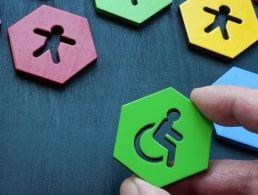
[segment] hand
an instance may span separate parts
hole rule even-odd
[[[174,195],[218,195],[222,194],[231,195],[258,195],[258,161],[221,160],[216,161],[211,161],[209,165],[209,170],[205,172],[167,187],[166,190],[155,187],[134,176],[126,179],[122,184],[120,188],[120,195],[169,195],[170,193]],[[250,130],[250,131],[258,133],[258,90],[229,86],[211,86],[192,90],[191,97],[192,100],[203,114],[212,121],[224,125],[229,126],[240,125]]]

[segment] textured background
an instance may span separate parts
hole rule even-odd
[[[120,182],[131,173],[113,159],[112,154],[118,123],[121,105],[165,88],[171,85],[188,97],[193,88],[211,84],[224,73],[233,66],[237,66],[258,73],[258,45],[253,46],[231,63],[226,63],[215,58],[201,54],[189,48],[186,41],[186,37],[179,12],[178,6],[182,1],[176,0],[170,8],[139,29],[134,29],[97,15],[94,9],[93,0],[0,0],[0,16],[3,22],[0,32],[0,195],[19,194],[25,195],[41,194],[118,194]],[[89,20],[99,57],[97,63],[81,73],[64,87],[58,89],[16,74],[14,70],[7,37],[7,28],[43,3],[87,17]],[[236,159],[257,159],[257,154],[214,140],[212,146],[211,159],[231,158]],[[258,5],[255,6],[258,11]]]

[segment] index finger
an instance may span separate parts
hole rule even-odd
[[[258,133],[258,90],[232,86],[210,86],[194,89],[191,94],[191,99],[203,114],[209,119],[219,124],[229,126],[238,126],[240,125],[249,130]]]

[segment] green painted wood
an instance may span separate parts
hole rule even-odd
[[[152,184],[157,186],[162,187],[198,173],[202,171],[207,170],[209,158],[212,133],[212,123],[205,118],[196,108],[192,102],[177,91],[170,87],[127,104],[122,107],[114,152],[114,158],[131,170],[138,176]],[[170,115],[178,113],[179,117],[175,121],[167,119],[169,118],[175,118]],[[181,135],[181,139],[176,140],[173,131]],[[168,159],[172,152],[174,151],[174,157]],[[157,134],[161,134],[162,139],[158,138]],[[171,150],[171,146],[175,147]],[[169,165],[173,162],[173,166]]]
[[[237,66],[258,73],[258,48],[257,44],[238,57],[235,61],[227,63],[195,51],[188,47],[184,30],[178,9],[180,1],[175,1],[169,9],[139,29],[133,29],[123,24],[105,18],[96,13],[93,1],[89,0],[0,0],[0,17],[2,21],[0,33],[0,189],[0,195],[19,194],[25,195],[44,194],[94,194],[119,194],[119,186],[123,179],[132,174],[112,158],[121,105],[153,93],[170,86],[174,87],[188,97],[193,88],[211,84],[233,66]],[[55,88],[24,76],[20,76],[15,73],[7,36],[7,28],[42,4],[47,4],[88,18],[99,57],[97,63],[81,73],[62,88]],[[211,154],[211,159],[231,158],[236,159],[256,159],[257,155],[230,145],[213,140]]]
[[[139,26],[146,22],[147,21],[155,15],[163,10],[169,6],[172,2],[172,0],[161,0],[157,1],[147,0],[139,0],[141,1],[135,0],[95,0],[95,3],[97,11],[108,16],[111,16],[118,19],[126,21],[134,25]]]

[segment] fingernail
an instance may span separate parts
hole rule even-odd
[[[144,195],[148,194],[155,195],[169,195],[169,193],[162,189],[156,187],[134,176],[132,176],[124,181],[121,186],[120,190],[120,194],[123,195]]]
[[[152,195],[172,195],[170,194],[164,190],[160,188],[154,186],[136,177],[134,177],[134,181],[136,185],[138,191],[138,195],[147,195],[145,194]]]
[[[122,184],[120,188],[120,195],[140,195],[138,189],[137,184],[135,182],[135,177],[131,177],[127,179],[126,179]]]

